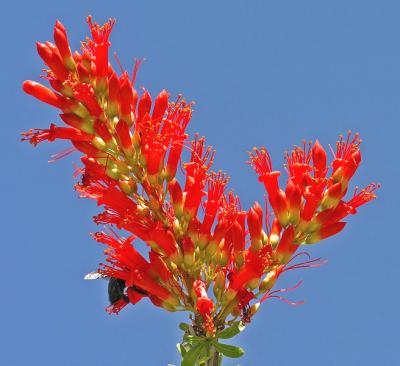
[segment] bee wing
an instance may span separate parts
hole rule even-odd
[[[94,271],[85,275],[84,278],[86,280],[106,279],[109,279],[109,277],[96,271]]]

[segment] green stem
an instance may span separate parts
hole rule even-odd
[[[219,366],[220,364],[219,365],[220,354],[216,351],[214,347],[212,347],[211,350],[211,355],[212,355],[210,359],[206,362],[204,366]]]

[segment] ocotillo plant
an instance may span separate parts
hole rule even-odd
[[[179,347],[183,366],[198,365],[220,366],[223,357],[240,357],[243,349],[219,341],[235,336],[249,323],[263,302],[269,298],[281,298],[281,293],[289,289],[273,290],[277,279],[285,272],[295,269],[317,266],[323,262],[319,259],[313,259],[302,249],[344,230],[346,217],[357,212],[358,207],[375,198],[376,184],[372,184],[345,199],[349,184],[361,161],[360,142],[358,135],[341,137],[333,150],[333,160],[329,165],[326,152],[318,141],[297,146],[285,156],[288,176],[285,188],[279,185],[280,171],[274,170],[267,148],[254,148],[249,155],[249,163],[266,189],[267,200],[262,206],[257,202],[248,210],[243,209],[238,196],[227,190],[228,178],[225,173],[212,171],[215,150],[206,145],[205,138],[196,136],[192,141],[185,131],[192,116],[192,105],[179,96],[171,100],[168,92],[163,90],[153,99],[146,89],[139,94],[134,85],[139,62],[135,64],[133,75],[122,69],[120,73],[114,70],[109,61],[109,37],[115,22],[111,20],[101,27],[88,16],[91,37],[82,42],[81,52],[71,51],[64,26],[57,20],[54,29],[54,42],[37,43],[37,50],[47,68],[43,77],[49,82],[51,89],[34,81],[25,81],[22,88],[25,92],[58,109],[64,126],[50,125],[49,129],[33,129],[21,135],[34,146],[44,141],[69,140],[73,146],[57,155],[56,159],[77,151],[81,156],[82,166],[75,171],[81,181],[74,186],[80,196],[96,200],[105,210],[94,217],[94,223],[104,226],[104,230],[93,234],[94,239],[107,247],[104,251],[106,258],[97,271],[89,274],[85,278],[107,278],[110,305],[106,312],[117,314],[124,308],[147,298],[154,305],[169,311],[185,311],[190,313],[190,322],[179,325],[185,333]],[[147,244],[147,255],[140,254],[135,247],[138,240]],[[183,149],[190,150],[190,161],[182,161]],[[183,173],[176,175],[181,165]]]

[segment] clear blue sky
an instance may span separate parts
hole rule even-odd
[[[60,19],[68,29],[72,46],[78,49],[80,41],[89,33],[84,18],[91,13],[99,23],[113,17],[118,19],[111,40],[123,64],[129,68],[134,57],[147,58],[140,70],[137,84],[146,86],[153,94],[165,87],[174,95],[182,93],[197,104],[190,131],[203,133],[217,150],[216,168],[222,168],[232,177],[231,186],[241,197],[246,209],[254,200],[262,200],[264,192],[253,173],[245,163],[247,151],[256,145],[265,145],[270,149],[276,168],[283,162],[283,152],[303,139],[318,139],[326,146],[349,129],[362,134],[364,160],[354,183],[363,186],[374,180],[383,184],[378,200],[362,208],[341,234],[310,249],[311,254],[329,259],[325,267],[291,273],[281,285],[290,285],[303,278],[305,284],[290,296],[294,299],[306,299],[306,304],[296,308],[274,301],[267,302],[237,342],[246,349],[246,355],[237,362],[227,361],[224,365],[316,366],[325,365],[400,365],[399,324],[399,305],[400,244],[397,236],[399,211],[399,173],[398,151],[400,112],[400,2],[359,0],[199,1],[8,1],[2,4],[1,104],[4,113],[2,119],[1,220],[3,228],[1,238],[0,364],[8,366],[84,366],[137,365],[162,366],[179,361],[175,346],[181,335],[176,325],[185,315],[165,313],[144,301],[115,317],[106,314],[106,282],[83,282],[82,275],[96,268],[102,257],[101,249],[88,235],[96,229],[90,217],[99,211],[92,202],[79,199],[73,189],[73,163],[80,162],[77,154],[53,164],[46,163],[50,155],[65,148],[62,144],[44,144],[35,149],[19,142],[18,133],[31,127],[45,127],[56,120],[56,111],[21,93],[21,82],[26,79],[37,79],[43,66],[35,50],[35,41],[50,40],[55,19]]]

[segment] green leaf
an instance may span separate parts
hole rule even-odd
[[[203,350],[206,345],[205,343],[198,343],[192,347],[184,356],[181,363],[181,366],[196,366],[196,363]]]
[[[244,350],[242,348],[230,345],[220,343],[216,342],[213,342],[214,347],[216,348],[218,352],[222,353],[225,356],[232,358],[236,358],[240,357],[244,354]]]
[[[189,325],[185,323],[181,322],[179,325],[179,328],[184,331],[188,331],[189,327]]]
[[[185,346],[186,345],[184,345],[180,343],[179,343],[176,345],[179,353],[183,356],[186,354],[187,350]]]
[[[198,364],[203,364],[208,361],[211,357],[210,347],[204,347],[203,351],[202,352],[197,361]],[[211,344],[210,342],[209,344]]]
[[[239,322],[235,322],[234,325],[230,326],[231,327],[226,328],[219,333],[217,334],[217,338],[228,339],[233,337],[241,332],[245,329],[245,327],[241,321],[237,321]]]

